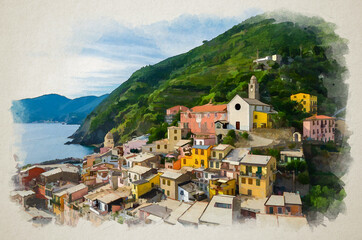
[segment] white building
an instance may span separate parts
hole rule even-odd
[[[241,98],[238,94],[227,104],[228,120],[228,129],[231,129],[248,131],[252,130],[253,126],[253,117],[254,111],[262,112],[271,113],[275,112],[270,105],[264,103],[256,99],[246,98]]]

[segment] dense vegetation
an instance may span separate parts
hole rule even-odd
[[[183,54],[169,58],[154,65],[144,67],[137,71],[124,83],[111,93],[109,97],[92,112],[78,131],[73,135],[75,143],[90,144],[101,143],[105,134],[111,129],[117,142],[124,142],[133,136],[143,134],[149,131],[152,127],[161,128],[166,109],[175,105],[184,105],[188,107],[208,103],[212,98],[214,103],[226,103],[238,94],[242,97],[247,97],[247,85],[252,75],[256,76],[260,84],[261,100],[272,105],[279,112],[273,120],[276,127],[293,126],[300,130],[302,119],[310,115],[302,112],[296,103],[290,101],[290,95],[295,93],[302,92],[310,93],[318,96],[318,113],[323,114],[332,114],[346,102],[339,95],[339,100],[331,97],[323,79],[333,79],[333,82],[343,86],[342,75],[345,70],[332,56],[334,43],[344,46],[344,42],[334,32],[334,27],[320,19],[314,18],[300,17],[302,23],[295,23],[288,21],[278,21],[265,15],[260,15],[242,22],[224,33],[209,41],[204,41],[202,45]],[[276,54],[283,55],[282,65],[274,64],[270,70],[264,70],[263,66],[252,64],[258,51],[260,57]],[[165,137],[161,132],[153,135]]]

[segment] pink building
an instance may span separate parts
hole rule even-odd
[[[197,134],[203,133],[204,134],[215,134],[215,129],[214,122],[218,120],[227,120],[227,104],[218,105],[214,105],[209,103],[201,106],[196,106],[187,111],[181,113],[180,118],[181,124],[181,128],[185,129],[189,129],[192,133]]]
[[[148,141],[148,137],[143,136],[141,137],[140,137],[133,139],[130,141],[124,144],[123,145],[123,155],[127,155],[130,154],[132,149],[136,150],[137,149],[140,153],[142,150],[142,146],[146,145]]]
[[[213,134],[207,135],[209,134],[204,135],[200,134],[194,136],[194,145],[216,145],[216,136]]]
[[[326,142],[331,141],[335,141],[335,119],[336,118],[323,115],[317,115],[307,118],[303,121],[303,138],[309,140],[316,140]]]
[[[166,123],[171,124],[173,122],[175,115],[179,112],[184,112],[190,109],[187,108],[187,107],[179,105],[172,107],[166,110],[165,122],[168,122]]]

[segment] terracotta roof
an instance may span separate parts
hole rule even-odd
[[[206,104],[201,106],[196,106],[191,109],[192,112],[225,112],[227,109],[227,104],[216,105],[210,104]]]
[[[187,107],[180,105],[179,105],[166,109],[173,112],[174,111],[178,111],[179,110],[183,111],[189,109]]]
[[[332,117],[331,117],[323,115],[314,115],[314,116],[304,119],[307,120],[319,120],[324,119],[322,120],[329,119],[333,120],[336,118]]]

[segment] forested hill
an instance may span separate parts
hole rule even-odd
[[[214,103],[225,103],[232,99],[236,93],[245,98],[247,91],[247,85],[252,75],[256,76],[260,84],[261,100],[272,105],[279,113],[274,120],[277,127],[292,126],[301,128],[302,119],[307,116],[295,108],[295,104],[289,100],[290,95],[299,92],[305,92],[318,96],[318,113],[323,114],[331,114],[337,109],[344,105],[347,97],[344,91],[342,95],[338,91],[346,89],[341,76],[347,70],[334,57],[338,51],[339,61],[347,49],[346,42],[334,33],[334,26],[318,18],[311,18],[302,16],[292,17],[295,22],[289,21],[287,15],[264,14],[249,19],[235,26],[224,33],[209,41],[203,41],[202,45],[193,49],[186,53],[169,58],[154,65],[144,67],[133,73],[131,77],[116,89],[93,111],[87,117],[85,121],[73,136],[73,143],[94,144],[102,142],[106,133],[111,130],[118,142],[124,142],[133,136],[145,133],[153,126],[160,125],[164,120],[165,110],[175,105],[184,105],[188,107],[207,103],[212,98]],[[258,52],[260,57],[276,54],[281,54],[283,58],[282,65],[275,64],[268,71],[252,63]]]
[[[81,124],[88,114],[102,101],[108,96],[108,93],[99,97],[93,96],[88,96],[72,99],[56,94],[48,94],[34,98],[31,98],[13,101],[11,109],[13,116],[15,122],[22,123],[45,122],[64,122],[70,124]]]

